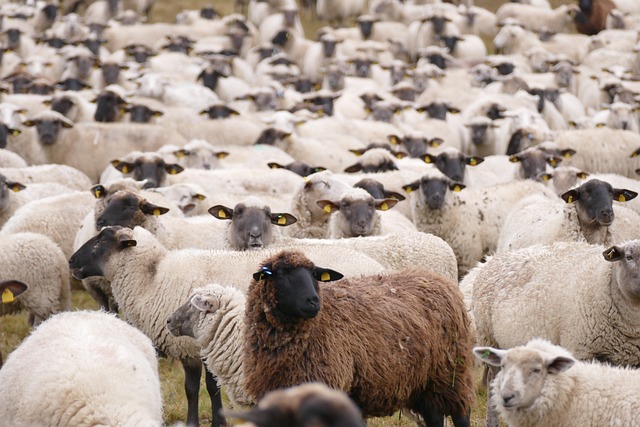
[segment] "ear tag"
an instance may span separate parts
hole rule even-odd
[[[622,194],[620,194],[618,198],[618,201],[621,202],[626,202],[626,197]]]
[[[399,145],[400,143],[399,139],[396,137],[394,136],[390,138],[390,142],[394,145]]]
[[[546,174],[543,177],[543,181],[545,181],[545,182],[550,180],[550,175]]]
[[[15,129],[11,131],[11,135],[14,136],[16,136],[20,134],[22,132],[19,130],[15,130]]]
[[[258,280],[259,281],[263,281],[264,279],[264,275],[265,277],[264,273],[260,273]]]
[[[227,218],[227,216],[224,210],[220,209],[218,212],[218,216],[221,218]]]
[[[573,196],[569,196],[567,200],[567,204],[568,203],[570,204],[573,203]]]
[[[124,174],[128,174],[129,172],[129,168],[127,166],[123,166],[121,172]]]
[[[20,186],[16,184],[17,185],[13,185],[11,188],[13,192],[19,192],[21,190]]]
[[[380,210],[384,211],[389,210],[389,207],[387,203],[385,202],[380,205]]]
[[[8,304],[6,303],[11,303],[14,301],[15,301],[14,295],[12,291],[8,289],[5,289],[2,294],[2,303]]]
[[[205,200],[206,196],[205,196],[201,194],[197,194],[195,197],[196,199],[201,201],[204,200]]]
[[[321,276],[321,281],[324,282],[329,281],[331,278],[330,274],[327,272],[323,272]]]
[[[571,155],[569,152],[565,152],[564,156],[562,156],[566,159],[568,159],[572,156]]]
[[[184,150],[179,150],[174,153],[174,154],[177,158],[181,158],[186,156],[186,154]]]
[[[171,168],[169,172],[170,175],[176,175],[178,173],[176,169],[175,168]]]
[[[310,182],[310,178],[308,176],[304,176],[306,177],[303,177],[304,182],[306,183]]]
[[[452,190],[454,192],[459,192],[463,189],[458,185],[455,185]]]
[[[472,166],[476,166],[477,164],[477,160],[474,158],[473,158],[469,161],[469,165]]]
[[[328,213],[331,213],[331,209],[332,210],[330,205],[327,205],[323,208],[324,212]]]
[[[153,210],[153,215],[156,216],[160,216],[161,214],[161,213],[160,209],[157,209],[157,208]]]
[[[100,198],[102,197],[102,193],[101,190],[97,189],[95,189],[94,192],[94,197],[96,198]]]
[[[555,167],[557,163],[555,159],[551,158],[549,161],[549,164],[554,167]]]
[[[282,215],[280,215],[279,214],[277,223],[280,225],[285,225],[287,222],[287,218]]]
[[[411,193],[413,190],[413,188],[411,187],[406,187],[405,190],[406,193]]]
[[[490,354],[491,354],[489,350],[487,350],[483,353],[482,353],[481,357],[484,359],[490,356]]]
[[[608,256],[610,259],[613,258],[614,254],[614,251],[612,250],[610,250],[608,254]]]
[[[274,164],[273,164],[269,167],[272,169],[279,169],[277,168],[279,167]]]

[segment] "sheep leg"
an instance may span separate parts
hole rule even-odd
[[[210,396],[211,401],[212,413],[212,427],[220,427],[227,426],[226,420],[222,414],[222,410],[223,408],[220,388],[214,376],[209,370],[205,369],[205,378],[207,390]]]
[[[185,385],[185,392],[188,404],[187,420],[186,425],[189,427],[199,427],[199,415],[198,413],[200,381],[202,370],[202,362],[197,359],[183,359],[181,361],[185,374],[184,387]]]
[[[421,414],[425,424],[428,427],[444,427],[444,414],[441,413],[435,408],[427,402],[425,401],[417,411]]]
[[[492,396],[491,383],[497,372],[497,369],[490,367],[485,367],[483,378],[483,382],[485,383],[487,391],[487,404],[486,423],[486,427],[498,427],[498,419],[497,412],[495,408],[492,403]]]

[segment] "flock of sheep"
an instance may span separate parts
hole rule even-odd
[[[247,421],[247,427],[362,426],[364,419],[404,412],[422,426],[443,426],[447,416],[456,427],[470,426],[476,393],[473,367],[483,361],[489,396],[486,425],[497,426],[500,418],[511,426],[639,425],[640,367],[640,112],[640,2],[633,0],[581,0],[552,8],[546,0],[505,1],[494,13],[467,1],[411,0],[262,0],[236,1],[237,13],[221,17],[213,7],[180,12],[173,23],[146,23],[154,0],[30,0],[0,3],[0,306],[1,315],[27,310],[33,331],[0,367],[0,426],[89,425],[160,426],[164,423],[157,355],[179,360],[184,368],[188,426],[198,426],[198,396],[203,370],[212,407],[211,426],[223,426],[231,416]],[[103,310],[72,312],[71,285],[85,289]],[[333,25],[306,35],[299,17],[308,12]],[[235,410],[222,409],[221,388]]]

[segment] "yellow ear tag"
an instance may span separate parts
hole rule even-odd
[[[259,281],[263,281],[264,279],[264,273],[261,273],[259,276],[258,282]]]
[[[281,215],[280,215],[277,222],[280,225],[285,225],[287,222],[287,218]]]
[[[196,197],[196,199],[201,201],[206,199],[206,196],[205,196],[201,194],[198,194],[194,197]]]
[[[475,159],[471,159],[469,163],[470,166],[475,166],[477,165],[477,161]]]
[[[571,157],[571,153],[567,152],[564,154],[564,158],[567,159],[569,159]]]
[[[567,202],[567,203],[571,204],[573,201],[573,196],[569,196]]]
[[[102,194],[102,192],[98,189],[97,188],[94,192],[94,197],[96,198],[100,198]]]
[[[19,185],[15,185],[13,186],[12,187],[12,191],[15,192],[19,192],[21,190]]]
[[[555,159],[550,159],[549,162],[550,165],[555,167],[557,163]]]
[[[614,254],[614,252],[612,249],[608,254],[608,256],[610,259],[613,258]]]
[[[226,218],[227,216],[224,210],[221,209],[220,211],[219,209],[218,216],[221,218]]]
[[[387,203],[385,202],[381,204],[380,209],[380,210],[384,211],[389,210],[389,207]]]
[[[329,213],[331,213],[331,206],[329,205],[327,205],[323,208],[324,212]]]
[[[455,185],[452,191],[455,192],[459,192],[463,189],[458,185]]]
[[[550,177],[549,175],[544,175],[543,177],[543,181],[549,181]]]
[[[177,151],[173,154],[178,158],[181,158],[186,156],[185,152],[181,150]]]
[[[618,199],[619,202],[626,202],[626,198],[625,196],[621,194]]]
[[[394,145],[399,145],[400,143],[399,139],[398,138],[394,136],[395,137],[391,137],[390,142]]]
[[[161,214],[160,209],[157,209],[157,208],[153,210],[153,215],[156,216],[160,216]]]
[[[273,169],[278,169],[279,167],[274,164],[272,164],[270,168]]]
[[[8,289],[5,289],[2,294],[2,303],[10,303],[14,301],[15,301],[14,295],[12,291]]]
[[[129,172],[129,168],[127,166],[123,166],[121,172],[124,174],[128,174]]]
[[[321,276],[321,281],[325,282],[330,280],[331,278],[330,274],[327,272],[323,272]]]
[[[406,189],[405,187],[405,192],[407,193],[411,193],[413,190],[413,188],[411,187],[407,187]]]
[[[170,169],[169,173],[170,175],[174,175],[177,174],[177,170],[173,168],[171,169]]]

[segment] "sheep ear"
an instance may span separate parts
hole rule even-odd
[[[484,160],[485,159],[481,157],[471,156],[465,158],[465,163],[470,166],[476,166],[483,162]]]
[[[626,202],[633,199],[637,197],[638,193],[630,190],[624,189],[615,189],[614,187],[613,192],[613,200],[620,202]]]
[[[297,218],[296,218],[292,215],[288,213],[275,213],[271,214],[271,223],[275,225],[282,226],[288,226],[293,224],[297,222]]]
[[[20,183],[16,182],[6,182],[6,186],[14,192],[18,192],[23,190],[27,188],[26,186]]]
[[[402,187],[402,188],[406,193],[410,193],[418,189],[419,187],[420,182],[419,181],[415,181],[415,182],[408,184]]]
[[[137,241],[125,235],[123,235],[118,237],[119,248],[122,249],[136,246],[137,245]]]
[[[480,359],[483,362],[491,366],[500,367],[502,359],[506,355],[507,351],[493,348],[491,347],[475,347],[473,350],[474,355]]]
[[[188,156],[191,154],[188,149],[181,149],[174,151],[172,154],[178,158],[180,158]]]
[[[546,160],[547,163],[554,168],[558,166],[558,164],[562,162],[562,157],[554,156],[549,156]]]
[[[319,281],[323,282],[327,282],[339,280],[343,278],[343,274],[333,270],[321,268],[319,267],[315,267],[313,274],[315,278]]]
[[[621,248],[617,246],[613,246],[602,252],[603,256],[606,261],[613,262],[621,260],[624,256],[624,249]]]
[[[13,280],[9,280],[0,283],[0,292],[3,304],[7,304],[16,300],[14,299],[28,289],[28,287],[25,283],[19,281]]]
[[[219,302],[221,302],[216,298],[211,296],[195,295],[191,298],[190,303],[191,305],[200,311],[204,313],[210,313],[216,311],[220,306]]]
[[[267,164],[269,168],[274,169],[280,169],[285,167],[276,162],[271,162]]]
[[[178,174],[184,171],[183,167],[177,164],[168,164],[164,166],[165,170],[168,174],[173,175]]]
[[[339,210],[339,205],[335,203],[328,200],[320,200],[316,202],[319,207],[322,208],[325,213],[329,214]]]
[[[576,175],[577,178],[585,180],[589,175],[589,173],[584,172],[580,171],[582,172],[577,172]]]
[[[124,162],[116,159],[116,160],[111,161],[111,165],[119,171],[124,174],[129,174],[133,170],[134,166],[132,163]]]
[[[262,266],[259,271],[253,274],[253,279],[256,281],[263,281],[267,276],[271,276],[274,274],[273,273],[270,266]]]
[[[460,183],[456,182],[451,182],[449,189],[454,192],[459,192],[464,189],[466,188],[466,186]]]
[[[389,198],[387,199],[377,200],[375,204],[375,206],[377,210],[386,211],[390,209],[395,206],[398,202],[398,200],[396,199]]]
[[[91,193],[93,194],[96,199],[99,199],[105,197],[107,192],[104,186],[103,186],[99,184],[90,188]]]
[[[402,201],[406,199],[402,194],[396,192],[390,191],[386,191],[385,189],[384,194],[386,198],[388,198],[395,199],[399,201]]]
[[[230,153],[229,152],[221,151],[216,153],[215,152],[215,157],[219,159],[223,159],[227,157]]]
[[[550,181],[553,177],[553,175],[548,173],[541,172],[536,176],[536,180],[543,182],[545,182]]]
[[[359,156],[363,155],[366,150],[364,149],[350,149],[349,151],[357,156]]]
[[[400,145],[402,141],[401,142],[401,138],[396,135],[390,135],[387,137],[390,143],[394,145]]]
[[[428,164],[430,164],[434,163],[436,159],[433,155],[427,154],[426,153],[423,157],[423,161]]]
[[[438,147],[445,141],[441,138],[439,138],[435,137],[435,138],[430,139],[427,143],[428,146],[434,148]]]
[[[556,357],[550,358],[545,361],[547,368],[547,372],[551,374],[557,374],[567,370],[572,367],[576,363],[575,359],[569,357],[563,356],[558,356]]]
[[[344,172],[349,173],[354,173],[358,172],[362,170],[362,166],[360,163],[356,163],[356,164],[350,166],[345,169]]]
[[[570,204],[573,203],[579,199],[579,193],[574,189],[568,191],[561,195],[561,197],[565,202]]]
[[[208,212],[213,216],[218,219],[223,220],[231,220],[233,217],[233,209],[226,207],[222,205],[217,205],[208,209]]]
[[[629,157],[631,158],[636,157],[640,154],[640,148],[637,149],[633,152],[631,153]],[[25,124],[24,122],[23,124],[27,125]]]
[[[143,201],[140,205],[141,211],[146,214],[151,215],[157,216],[165,214],[169,211],[169,208],[167,208],[155,205],[148,202],[147,201]]]
[[[73,128],[74,124],[71,121],[67,120],[61,120],[60,123],[61,124],[63,128],[70,129],[68,128]]]
[[[570,149],[563,149],[565,150],[561,150],[560,153],[563,158],[567,159],[571,157],[576,154],[576,150]]]

